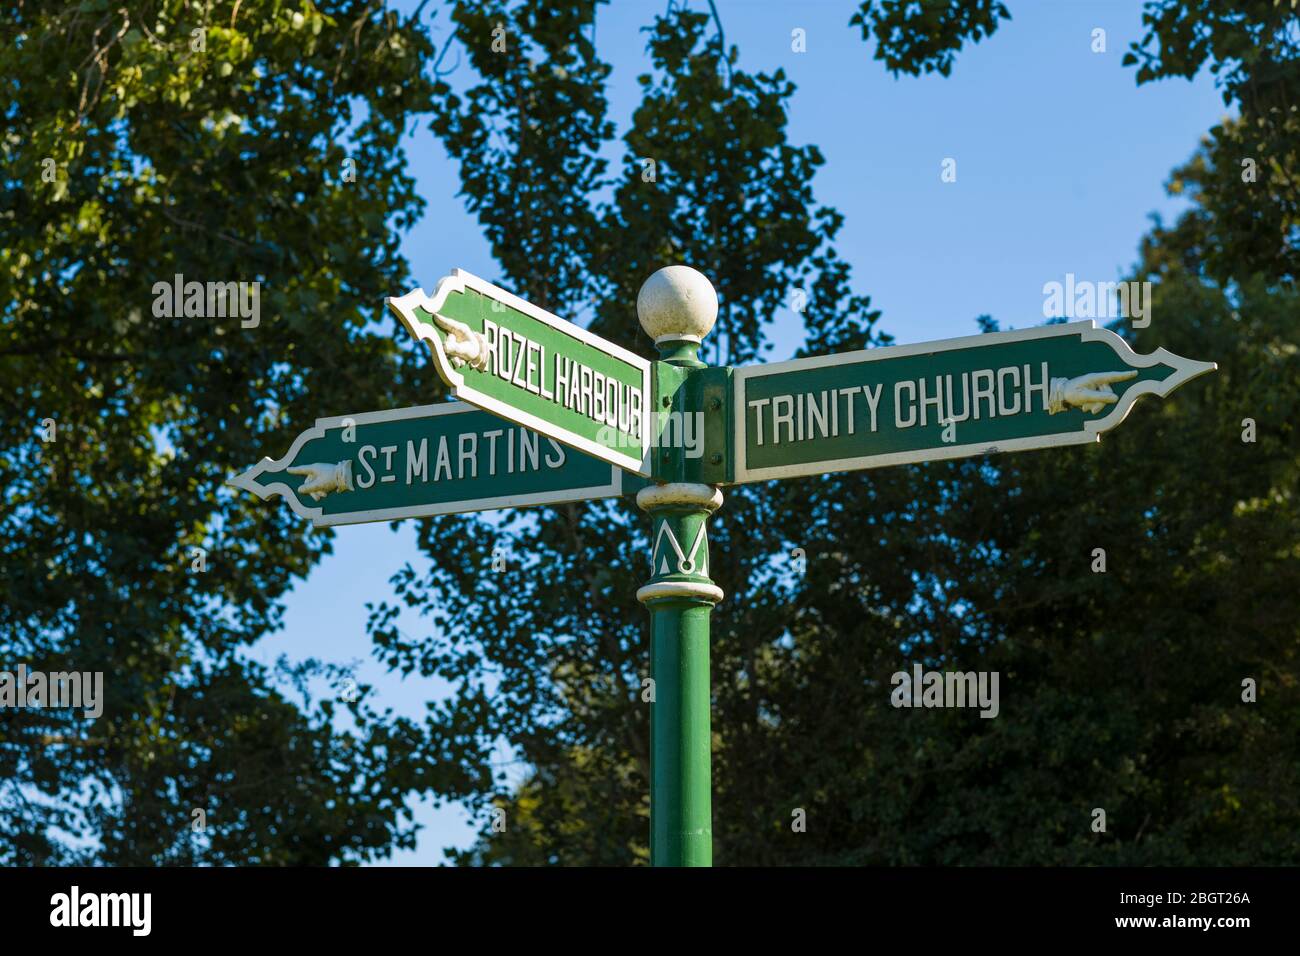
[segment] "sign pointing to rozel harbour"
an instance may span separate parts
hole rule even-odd
[[[732,477],[736,483],[1099,441],[1101,433],[1121,423],[1141,394],[1164,396],[1183,383],[1216,368],[1215,363],[1186,360],[1162,348],[1146,356],[1135,353],[1119,335],[1086,321],[1009,332],[984,334],[918,345],[890,347],[736,369],[733,374],[736,461]]]
[[[430,344],[437,369],[456,397],[596,457],[642,475],[649,476],[651,362],[460,269],[439,281],[432,298],[419,289],[386,302],[414,337]]]

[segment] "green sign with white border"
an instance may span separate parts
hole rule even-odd
[[[735,483],[802,476],[1009,451],[1089,443],[1124,420],[1138,397],[1149,394],[1163,397],[1180,385],[1217,367],[1214,363],[1187,360],[1161,348],[1146,356],[1135,353],[1123,338],[1089,320],[905,346],[889,347],[734,369]]]
[[[607,498],[638,489],[644,482],[634,478],[625,486],[626,477],[618,467],[566,447],[551,439],[459,401],[318,419],[314,427],[300,434],[283,458],[268,458],[228,482],[264,498],[282,495],[296,513],[319,527]]]
[[[431,298],[421,288],[386,302],[412,335],[430,345],[438,372],[456,397],[617,466],[646,476],[650,475],[651,419],[651,362],[458,268],[439,282]]]

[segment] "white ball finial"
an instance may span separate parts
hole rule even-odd
[[[718,312],[718,297],[710,281],[700,272],[685,265],[674,265],[657,270],[643,284],[637,297],[637,311],[642,328],[657,342],[679,340],[697,343],[713,328]]]

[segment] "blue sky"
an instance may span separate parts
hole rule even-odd
[[[836,247],[854,269],[855,284],[883,313],[880,326],[902,344],[976,333],[975,316],[988,313],[1009,329],[1043,324],[1043,285],[1071,273],[1092,281],[1113,281],[1130,269],[1152,212],[1170,219],[1183,207],[1161,188],[1172,168],[1184,161],[1225,109],[1209,75],[1136,87],[1132,68],[1120,67],[1124,50],[1141,35],[1139,0],[1006,0],[1013,17],[991,38],[960,53],[951,77],[891,78],[849,21],[855,1],[716,0],[728,44],[739,46],[742,68],[756,72],[783,68],[798,87],[790,107],[790,140],[819,145],[827,161],[814,182],[818,202],[838,208],[847,218]],[[428,561],[415,547],[413,522],[393,530],[385,524],[339,528],[333,552],[286,597],[285,629],[257,643],[250,656],[269,663],[280,655],[362,662],[357,679],[376,686],[376,704],[415,717],[449,689],[435,681],[387,675],[370,657],[365,603],[391,597],[388,578],[408,561],[419,571]],[[423,123],[407,141],[408,157],[428,207],[425,217],[402,241],[416,281],[428,289],[456,266],[495,281],[500,275],[477,225],[458,197],[458,170]],[[620,0],[600,13],[596,36],[601,55],[614,66],[609,93],[612,117],[623,133],[637,99],[636,75],[649,69],[641,29],[666,8],[667,0]],[[444,847],[471,844],[475,827],[459,807],[421,808],[419,848],[393,856],[392,865],[438,864]],[[787,312],[775,317],[769,361],[788,358],[803,341],[799,318]],[[957,182],[941,182],[941,165],[948,158],[956,159]],[[792,52],[791,31],[805,30],[807,52]],[[1106,30],[1106,53],[1091,52],[1095,28]],[[422,634],[419,623],[408,619],[401,624],[412,635]],[[463,65],[452,82],[473,80]]]

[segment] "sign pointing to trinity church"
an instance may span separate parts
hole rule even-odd
[[[626,476],[617,468],[459,401],[318,419],[314,427],[299,435],[283,458],[268,458],[228,482],[264,498],[282,495],[298,516],[311,519],[317,527],[605,498],[640,488],[645,482]]]
[[[735,483],[1099,441],[1101,434],[1122,422],[1140,395],[1166,396],[1176,387],[1217,367],[1214,363],[1188,360],[1161,348],[1148,355],[1139,355],[1116,333],[1085,321],[980,335],[916,345],[889,347],[734,369]]]
[[[411,334],[430,345],[437,370],[456,397],[617,466],[646,476],[650,475],[651,362],[460,269],[439,281],[431,298],[421,288],[386,302]]]

